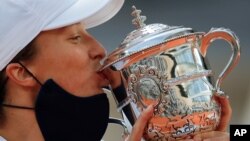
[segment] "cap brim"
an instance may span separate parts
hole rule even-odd
[[[94,27],[103,23],[107,21],[113,17],[121,8],[124,2],[124,0],[79,0],[60,15],[48,24],[43,30],[49,30],[58,28],[73,24],[79,22],[83,22],[85,26],[85,28],[89,28]]]

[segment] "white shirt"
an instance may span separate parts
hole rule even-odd
[[[0,141],[8,141],[5,139],[1,136],[0,137]]]

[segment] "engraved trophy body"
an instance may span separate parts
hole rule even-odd
[[[220,89],[221,83],[227,74],[234,68],[238,61],[240,56],[239,40],[231,30],[223,28],[213,28],[208,33],[200,32],[194,32],[191,28],[187,28],[180,26],[170,26],[162,24],[156,24],[144,25],[146,17],[140,15],[141,11],[133,7],[134,10],[132,14],[136,18],[132,21],[138,28],[131,32],[125,39],[118,48],[111,53],[106,60],[102,69],[111,68],[116,71],[120,71],[126,91],[125,99],[118,101],[118,109],[122,111],[123,115],[132,126],[142,110],[151,104],[154,104],[154,115],[147,125],[144,135],[144,140],[176,140],[184,138],[187,136],[215,130],[220,120],[220,106],[212,97],[214,93],[224,94]],[[216,82],[214,82],[211,69],[206,58],[206,53],[210,43],[217,39],[223,39],[230,44],[233,52],[228,64],[219,76]],[[124,107],[129,107],[128,111],[124,111]]]

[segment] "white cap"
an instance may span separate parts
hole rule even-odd
[[[121,8],[125,0],[0,0],[0,70],[2,70],[23,48],[30,42],[42,31],[54,29],[62,27],[73,24],[79,22],[83,22],[86,28],[90,28],[96,26],[105,22],[112,18]]]

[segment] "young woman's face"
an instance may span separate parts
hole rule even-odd
[[[104,74],[97,72],[100,67],[100,62],[105,56],[105,50],[92,36],[87,33],[82,24],[75,24],[70,26],[54,30],[46,31],[39,34],[35,41],[35,44],[37,48],[37,55],[31,62],[27,63],[27,66],[42,83],[51,78],[63,88],[69,92],[75,95],[80,96],[91,96],[103,92],[101,88],[108,85],[108,80],[102,75]]]

